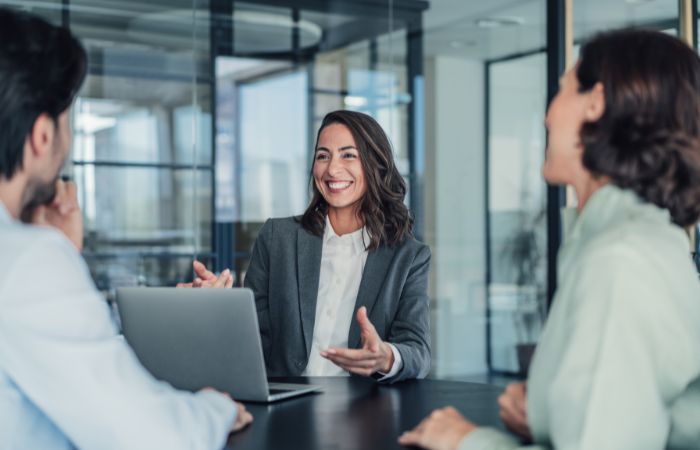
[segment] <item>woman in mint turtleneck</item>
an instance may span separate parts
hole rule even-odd
[[[683,227],[696,223],[700,216],[700,58],[680,40],[659,32],[636,30],[620,30],[597,35],[582,48],[579,63],[561,78],[560,92],[551,103],[546,120],[549,138],[543,174],[548,183],[572,185],[577,194],[579,214],[560,251],[558,262],[558,289],[526,383],[511,385],[499,400],[504,424],[522,439],[471,423],[452,408],[438,410],[399,440],[402,444],[434,449],[512,449],[528,443],[534,448],[635,450],[700,448],[700,283],[689,254],[689,241]]]

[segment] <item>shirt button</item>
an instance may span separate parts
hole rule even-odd
[[[331,316],[332,318],[332,313],[330,309],[326,309],[326,316],[330,318]]]

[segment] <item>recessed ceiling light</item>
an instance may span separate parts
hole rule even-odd
[[[476,25],[481,28],[493,28],[511,26],[519,26],[524,24],[524,19],[517,17],[490,17],[476,20]]]
[[[454,40],[449,43],[450,47],[454,49],[459,49],[468,47],[472,47],[477,43],[474,41],[466,41]]]
[[[344,104],[348,107],[362,108],[368,104],[367,98],[359,96],[352,95],[348,95],[344,97]]]

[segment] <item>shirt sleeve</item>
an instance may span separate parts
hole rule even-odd
[[[534,445],[522,447],[519,442],[509,435],[495,429],[486,427],[480,427],[467,435],[459,444],[458,450],[513,450],[517,449],[528,450],[545,450],[548,448]]]
[[[403,363],[401,355],[397,348],[393,344],[389,343],[388,344],[390,347],[394,357],[394,361],[390,371],[385,374],[381,372],[377,372],[383,376],[377,380],[382,381],[388,380],[396,375],[403,367]]]
[[[235,404],[225,395],[212,391],[196,393],[177,391],[168,384],[156,381],[141,365],[124,340],[117,335],[106,304],[94,287],[86,267],[80,256],[61,235],[47,231],[15,261],[7,278],[13,282],[0,288],[0,354],[5,370],[25,396],[32,402],[79,448],[122,449],[219,449],[224,445],[236,414]]]

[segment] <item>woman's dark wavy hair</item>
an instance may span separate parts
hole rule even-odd
[[[344,110],[328,113],[324,118],[316,138],[316,148],[321,133],[328,125],[339,124],[346,126],[353,136],[360,158],[367,188],[365,195],[360,201],[358,212],[366,227],[370,239],[367,250],[375,250],[382,244],[393,246],[399,244],[412,235],[413,217],[404,203],[404,199],[407,191],[406,185],[395,164],[391,145],[388,138],[379,124],[370,116],[362,113]],[[312,198],[307,209],[301,218],[302,227],[314,235],[321,236],[324,231],[328,205],[313,180],[313,167],[311,176]]]
[[[87,69],[87,58],[85,50],[76,38],[66,29],[55,26],[34,15],[0,7],[0,131],[0,178],[11,179],[17,170],[22,169],[24,143],[36,120],[42,114],[48,114],[57,124],[57,119],[72,103],[85,77]]]
[[[633,191],[643,199],[669,211],[673,221],[682,227],[696,223],[700,217],[700,59],[691,48],[676,38],[657,31],[634,29],[625,29],[596,35],[582,47],[576,72],[581,92],[591,90],[598,81],[604,87],[605,110],[600,120],[584,124],[580,133],[584,149],[583,164],[593,174],[609,177],[613,184]]]

